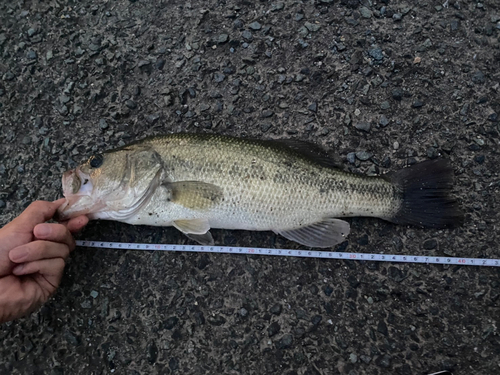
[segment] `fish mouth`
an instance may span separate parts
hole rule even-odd
[[[94,200],[92,196],[93,186],[90,176],[84,173],[77,167],[76,169],[67,171],[62,175],[62,182],[63,194],[66,200],[58,209],[57,214],[57,219],[61,221],[70,219],[74,217],[91,213],[103,208],[103,204]]]

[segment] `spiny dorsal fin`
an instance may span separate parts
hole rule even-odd
[[[315,144],[310,142],[292,139],[279,139],[277,140],[271,140],[265,142],[273,142],[278,145],[285,146],[291,149],[305,157],[313,160],[322,165],[326,167],[332,167],[337,168],[341,166],[341,163],[339,158],[331,154],[319,146]]]

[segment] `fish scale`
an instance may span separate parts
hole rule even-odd
[[[366,216],[389,217],[400,204],[394,197],[394,187],[388,182],[380,178],[368,178],[364,176],[344,173],[318,164],[302,157],[291,149],[270,146],[264,142],[256,141],[243,141],[239,139],[216,136],[200,136],[181,134],[154,138],[147,141],[160,155],[172,181],[184,181],[195,180],[213,184],[222,187],[224,192],[224,202],[212,208],[210,223],[213,228],[265,230],[271,228],[289,229],[317,222],[325,217]],[[155,206],[162,203],[155,201]]]

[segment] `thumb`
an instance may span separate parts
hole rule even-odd
[[[37,224],[42,223],[47,221],[53,217],[58,207],[62,205],[65,200],[64,198],[52,202],[44,201],[36,201],[30,204],[21,215],[18,216],[12,223],[26,228],[27,227],[34,228]]]

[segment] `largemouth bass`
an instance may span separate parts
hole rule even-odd
[[[63,192],[67,201],[59,210],[60,219],[67,219],[84,213],[91,219],[105,219],[140,225],[173,226],[192,239],[204,244],[213,244],[210,228],[236,229],[262,231],[270,230],[291,240],[310,247],[331,247],[343,241],[350,231],[349,223],[338,218],[356,216],[375,217],[395,223],[438,228],[453,226],[461,221],[461,214],[454,199],[449,196],[452,178],[452,170],[444,159],[423,162],[393,173],[372,177],[345,172],[334,167],[331,160],[317,146],[298,141],[270,141],[241,139],[218,135],[180,133],[150,138],[110,151],[90,157],[85,163],[65,173],[62,179]]]

